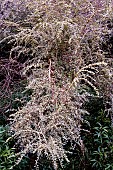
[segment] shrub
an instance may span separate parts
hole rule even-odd
[[[30,1],[28,0],[23,0],[25,1],[19,0],[14,1],[16,0],[0,0],[0,25],[2,29],[0,31],[0,40],[1,40],[5,37],[13,35],[18,32],[18,26],[21,25],[19,24],[24,25],[24,19],[25,21],[27,16],[28,18],[29,13],[33,12],[30,9],[29,11]]]
[[[103,103],[103,99],[96,98],[92,98],[86,103],[85,104],[85,108],[89,113],[90,111],[90,115],[85,115],[84,118],[84,123],[82,123],[82,127],[81,134],[82,138],[85,148],[84,155],[81,151],[79,147],[75,147],[77,148],[72,152],[71,147],[69,141],[65,147],[65,149],[70,151],[73,153],[69,153],[68,156],[70,162],[63,161],[63,167],[62,169],[59,165],[58,169],[61,170],[87,170],[87,169],[94,170],[103,170],[107,169],[112,170],[113,166],[113,159],[112,161],[113,153],[113,132],[111,127],[111,123],[110,116],[105,110],[105,107]],[[39,161],[39,164],[40,170],[44,170],[46,169],[48,170],[53,169],[51,163],[46,160],[46,158],[44,158]]]
[[[13,120],[11,124],[11,130],[14,136],[18,138],[17,142],[20,146],[22,156],[28,153],[37,153],[37,158],[36,163],[43,154],[53,161],[54,168],[57,169],[58,160],[62,166],[63,158],[68,161],[66,149],[65,151],[64,147],[68,141],[70,141],[74,150],[76,145],[73,146],[73,141],[78,144],[84,153],[84,146],[80,136],[81,124],[83,120],[83,115],[87,112],[81,107],[92,89],[95,95],[99,95],[99,89],[102,89],[102,84],[106,85],[109,80],[108,87],[111,87],[111,79],[112,75],[110,71],[111,67],[110,62],[107,58],[105,54],[101,49],[101,45],[104,40],[104,36],[112,31],[107,26],[103,24],[104,21],[112,17],[112,2],[107,3],[107,0],[99,1],[80,0],[75,2],[74,0],[70,1],[65,0],[56,1],[52,0],[46,1],[47,0],[38,1],[34,0],[30,5],[29,1],[25,1],[25,8],[30,10],[26,16],[21,22],[16,21],[13,16],[13,22],[12,19],[12,12],[10,17],[1,19],[5,24],[8,19],[8,30],[10,27],[9,21],[13,27],[16,23],[15,30],[10,37],[3,36],[2,42],[10,38],[8,41],[9,44],[13,43],[10,54],[10,58],[14,58],[13,54],[16,53],[19,58],[21,54],[27,55],[31,55],[34,59],[26,63],[24,71],[28,78],[28,87],[34,90],[30,101],[21,109],[12,115]],[[111,95],[111,90],[108,96],[109,98]],[[19,14],[21,14],[21,9],[19,9]],[[16,13],[14,9],[14,17]]]

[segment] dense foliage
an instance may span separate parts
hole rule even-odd
[[[26,170],[28,167],[28,159],[29,158],[25,157],[24,158],[17,166],[13,166],[15,165],[16,158],[17,160],[16,148],[13,148],[14,141],[11,141],[9,142],[10,137],[12,139],[10,134],[8,132],[8,127],[0,126],[0,170],[10,170],[8,169],[23,170],[21,169]]]
[[[77,166],[81,168],[86,168],[106,169],[113,169],[113,164],[110,158],[113,157],[112,132],[113,120],[113,90],[112,86],[113,78],[113,28],[113,2],[110,0],[95,1],[89,0],[36,0],[0,0],[0,27],[2,28],[0,31],[0,94],[1,99],[0,104],[0,115],[2,118],[0,122],[2,125],[4,123],[9,125],[9,130],[10,134],[14,140],[15,146],[18,147],[17,151],[18,158],[14,157],[16,161],[11,164],[14,169],[23,159],[27,155],[34,155],[35,162],[34,167],[36,169],[47,168],[46,165],[40,166],[40,161],[47,160],[47,165],[54,169],[64,169],[70,166],[69,160],[73,163],[70,169],[76,169]],[[101,112],[98,109],[93,118],[94,110],[88,110],[85,106],[88,101],[94,98],[104,101],[104,108],[100,106]],[[86,126],[95,118],[95,123],[89,128]],[[81,160],[75,164],[77,157]],[[106,124],[107,116],[110,118]],[[12,155],[12,149],[9,149]],[[83,124],[87,121],[87,125]],[[91,133],[91,138],[88,137]],[[106,120],[101,121],[102,118]],[[73,152],[72,156],[69,155]],[[75,153],[75,159],[73,156]]]

